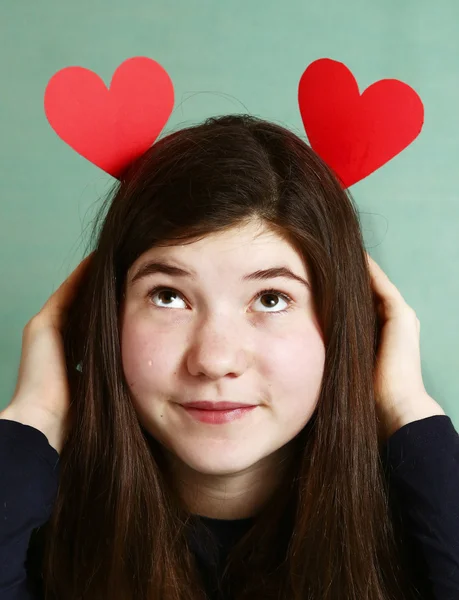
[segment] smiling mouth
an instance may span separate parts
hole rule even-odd
[[[242,403],[227,402],[223,401],[218,402],[206,401],[196,401],[194,402],[186,403],[183,405],[187,408],[194,408],[202,410],[232,410],[240,408],[244,408],[253,407],[253,405]]]
[[[212,424],[221,424],[235,421],[240,419],[247,415],[256,409],[257,405],[248,406],[222,410],[216,410],[202,409],[180,405],[190,417],[201,422]]]

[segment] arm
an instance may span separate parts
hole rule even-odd
[[[29,543],[33,530],[43,525],[50,517],[57,489],[58,481],[59,456],[55,449],[51,447],[44,433],[30,425],[7,419],[3,411],[0,415],[0,594],[1,600],[38,600],[30,589],[25,565]]]
[[[387,463],[392,498],[400,518],[409,553],[415,565],[415,573],[425,587],[425,596],[437,600],[451,600],[459,598],[459,436],[448,415],[434,415],[408,422],[395,432],[388,440],[384,449],[384,459]]]

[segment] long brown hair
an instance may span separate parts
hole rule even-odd
[[[351,198],[321,159],[297,135],[278,125],[245,115],[217,117],[163,137],[130,167],[106,198],[94,223],[92,246],[96,254],[70,311],[64,338],[72,400],[71,411],[72,427],[60,457],[60,482],[47,535],[44,570],[47,598],[71,600],[203,600],[206,596],[189,542],[191,531],[204,536],[198,519],[183,507],[169,478],[159,444],[140,426],[123,373],[120,349],[119,312],[127,270],[140,255],[156,245],[185,244],[255,219],[282,236],[297,249],[310,270],[314,301],[326,349],[323,380],[318,404],[311,420],[295,439],[294,459],[286,470],[284,482],[257,516],[252,527],[231,550],[221,587],[231,599],[328,600],[398,600],[416,597],[403,569],[403,553],[394,529],[380,449],[374,399],[373,376],[378,340],[378,323],[357,211]]]

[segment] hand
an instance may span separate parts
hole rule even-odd
[[[444,411],[438,403],[427,394],[422,378],[420,348],[420,322],[415,312],[404,300],[399,291],[373,259],[367,254],[373,292],[376,298],[378,315],[381,323],[381,332],[374,377],[376,409],[379,425],[380,440],[385,441],[396,431],[404,425],[417,420],[436,415],[445,415]]]
[[[66,321],[66,313],[94,253],[90,253],[51,296],[40,311],[24,327],[22,341],[22,350],[17,384],[11,403],[0,413],[0,417],[35,427],[46,435],[50,444],[60,453],[69,429],[68,416],[70,404],[70,396],[62,334],[62,328]]]

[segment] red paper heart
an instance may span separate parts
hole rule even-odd
[[[147,57],[133,57],[120,64],[114,73],[109,90],[98,75],[88,69],[80,67],[67,67],[57,72],[49,81],[45,91],[44,106],[47,118],[56,133],[69,145],[80,154],[117,179],[129,164],[144,153],[154,142],[169,119],[174,103],[174,89],[169,75],[159,63]]]
[[[396,79],[381,80],[372,84],[360,95],[357,82],[351,71],[342,63],[326,58],[322,58],[311,63],[304,72],[300,80],[298,95],[301,117],[311,146],[335,172],[345,188],[361,180],[385,164],[409,145],[420,133],[424,120],[424,108],[420,96],[408,85]]]

